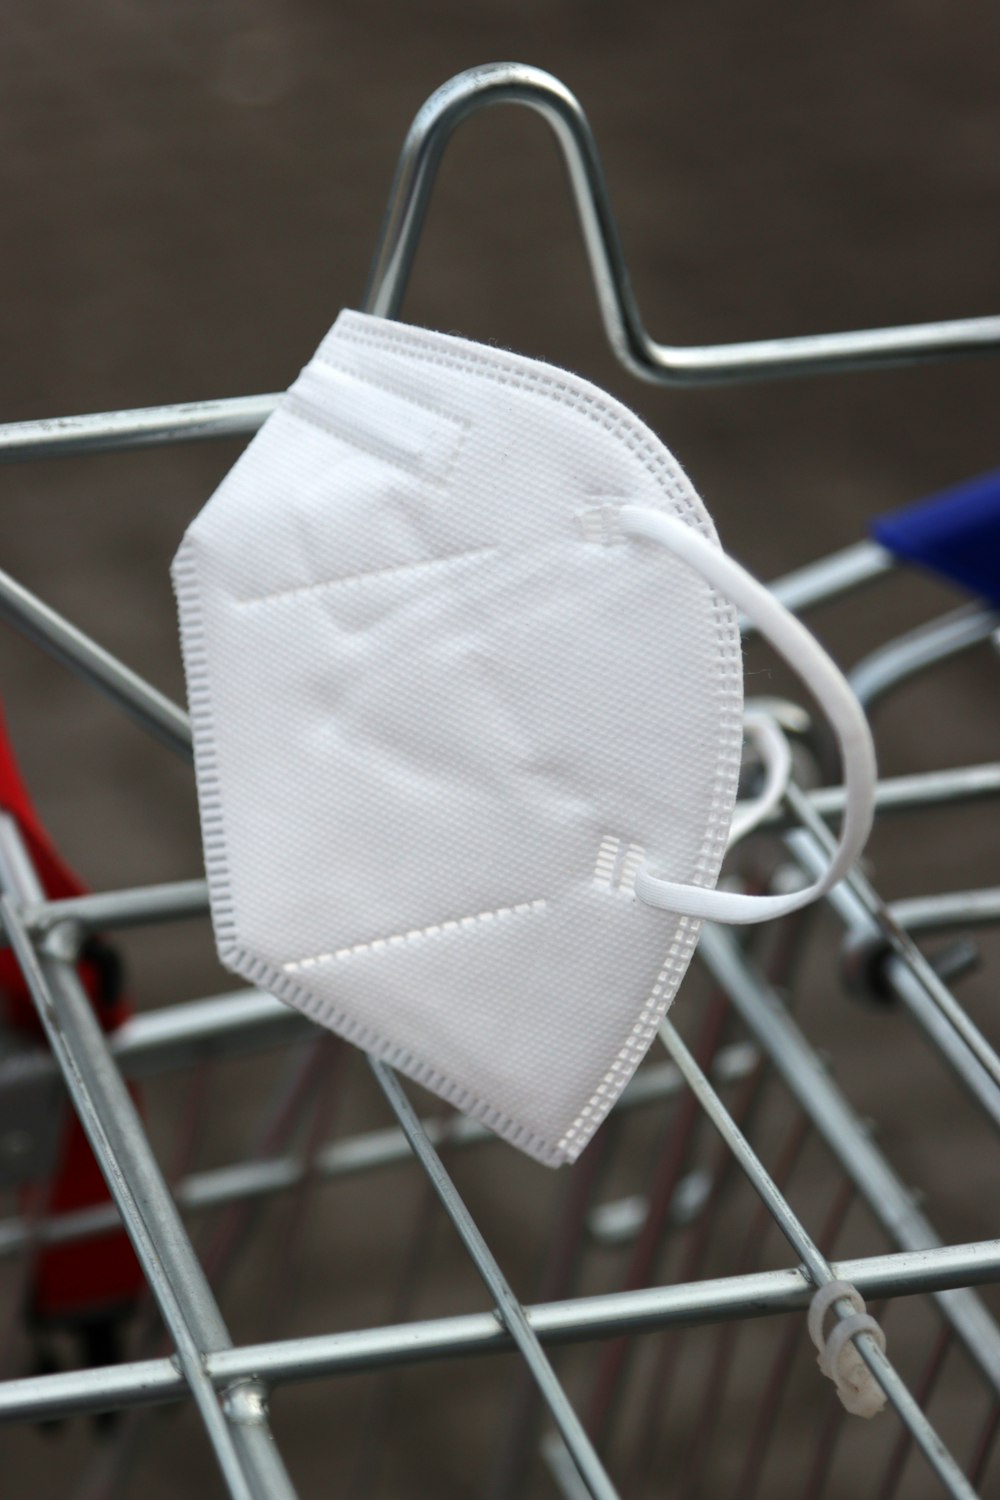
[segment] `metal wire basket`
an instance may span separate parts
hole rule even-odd
[[[707,926],[682,1002],[593,1147],[523,1217],[491,1224],[500,1259],[534,1263],[535,1299],[520,1301],[476,1221],[490,1218],[490,1181],[523,1169],[478,1124],[414,1101],[388,1068],[311,1031],[299,1015],[252,990],[166,1008],[103,1032],[78,969],[87,935],[208,914],[203,881],[51,899],[16,817],[0,813],[0,904],[5,932],[49,1043],[0,1052],[0,1119],[6,1182],[28,1179],[47,1155],[61,1076],[115,1201],[59,1212],[18,1206],[0,1225],[0,1254],[26,1276],[39,1253],[127,1230],[169,1343],[147,1319],[127,1358],[0,1382],[0,1420],[43,1423],[86,1412],[121,1415],[86,1468],[79,1494],[121,1494],[149,1448],[146,1408],[188,1402],[196,1409],[230,1495],[246,1500],[297,1493],[271,1428],[271,1393],[351,1374],[364,1394],[329,1424],[338,1494],[377,1494],[391,1442],[419,1442],[419,1425],[399,1413],[439,1361],[464,1361],[441,1403],[461,1420],[466,1396],[489,1407],[496,1445],[455,1478],[455,1493],[623,1496],[988,1496],[1000,1480],[1000,1333],[995,1316],[1000,1251],[985,1165],[982,1196],[937,1226],[918,1200],[920,1153],[898,1148],[894,1077],[911,1072],[926,1099],[960,1112],[978,1162],[988,1163],[1000,1120],[1000,1057],[954,987],[974,961],[968,940],[934,947],[940,932],[990,927],[1000,914],[997,890],[885,905],[863,869],[831,893],[823,911],[787,918],[747,941]],[[576,101],[558,81],[533,69],[501,64],[452,79],[420,110],[400,162],[363,306],[383,316],[398,312],[440,155],[458,122],[489,102],[523,103],[544,115],[564,152],[609,337],[623,362],[644,379],[678,383],[817,372],[997,348],[1000,318],[686,350],[655,344],[645,332],[632,296],[594,140]],[[291,1248],[310,1196],[330,1184],[344,1195],[345,1215],[390,1197],[399,1203],[385,1265],[356,1267],[360,1285],[387,1276],[385,1319],[354,1330],[235,1341],[219,1309],[219,1288],[269,1203],[285,1203],[276,1280],[295,1282]],[[0,427],[0,454],[11,461],[253,432],[277,399],[264,396]],[[843,791],[821,783],[825,756],[801,708],[772,703],[797,741],[798,782],[732,877],[757,890],[803,880],[822,864]],[[184,713],[12,579],[0,574],[0,612],[184,756],[191,742]],[[858,1331],[853,1343],[886,1395],[889,1413],[868,1424],[848,1415],[817,1370],[804,1319],[817,1287],[848,1282],[876,1312],[889,1345]],[[193,1170],[189,1162],[207,1070],[261,1053],[286,1059],[242,1161]],[[870,711],[904,680],[990,637],[1000,622],[990,609],[970,606],[884,647],[855,670],[855,687]],[[877,793],[881,821],[906,833],[908,816],[988,802],[1000,792],[1000,764],[883,779]],[[890,577],[890,554],[865,541],[775,584],[787,605],[802,611]],[[468,1312],[464,1281],[454,1282],[462,1310],[417,1318],[440,1202],[488,1292],[488,1306]],[[183,1072],[194,1079],[173,1168],[160,1167],[129,1086]],[[852,1062],[878,1049],[886,1075],[868,1119],[848,1096]],[[341,1103],[369,1069],[390,1116],[358,1130]],[[482,1362],[499,1372],[481,1384],[471,1356],[520,1356]],[[187,1225],[212,1225],[197,1254]]]

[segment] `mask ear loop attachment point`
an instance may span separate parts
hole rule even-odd
[[[620,508],[619,519],[623,535],[656,542],[682,561],[745,614],[806,683],[825,710],[837,738],[844,770],[845,810],[838,844],[833,857],[820,879],[800,891],[778,895],[750,895],[672,881],[653,874],[648,864],[641,868],[635,880],[635,894],[648,904],[673,913],[736,924],[749,924],[786,915],[818,899],[848,873],[863,849],[873,822],[876,780],[875,753],[865,713],[843,674],[804,625],[787,610],[772,593],[710,539],[675,516],[644,506],[627,504]],[[775,743],[769,738],[764,752],[768,769],[765,794],[775,796],[783,764]],[[737,825],[740,838],[752,827],[747,809]],[[754,822],[761,820],[755,809]]]

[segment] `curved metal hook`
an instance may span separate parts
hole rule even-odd
[[[637,376],[655,383],[677,385],[758,379],[912,362],[1000,349],[1000,317],[995,316],[870,330],[728,344],[682,347],[657,343],[646,333],[630,284],[618,230],[592,130],[576,97],[553,75],[525,64],[499,63],[470,69],[449,80],[428,99],[416,116],[400,155],[363,305],[368,311],[386,317],[398,316],[441,157],[455,129],[481,108],[503,103],[527,106],[542,116],[557,138],[567,169],[607,335],[618,358]]]
[[[474,68],[456,76],[431,95],[416,116],[400,155],[362,307],[387,317],[399,312],[441,157],[455,129],[475,111],[497,104],[519,104],[540,114],[555,134],[567,169],[607,335],[619,360],[638,377],[665,385],[692,385],[841,371],[990,352],[1000,349],[1000,317],[995,316],[862,331],[691,347],[657,344],[645,331],[631,287],[605,179],[591,128],[575,96],[553,75],[525,64],[501,63]],[[0,462],[227,437],[256,431],[278,402],[278,393],[132,410],[0,424]]]
[[[451,78],[428,98],[414,119],[399,158],[362,304],[364,310],[385,318],[397,318],[411,272],[435,180],[446,147],[459,124],[483,108],[500,104],[524,105],[542,116],[557,138],[567,170],[607,334],[618,358],[638,375],[647,374],[651,344],[644,331],[632,291],[605,178],[591,127],[575,95],[553,75],[532,66],[499,62],[471,69]]]

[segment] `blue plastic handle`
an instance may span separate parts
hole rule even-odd
[[[974,478],[873,521],[870,528],[875,539],[900,559],[928,567],[1000,608],[1000,469]]]

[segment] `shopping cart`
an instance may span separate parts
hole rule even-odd
[[[414,1099],[385,1065],[349,1051],[267,996],[250,990],[137,1015],[104,1028],[79,966],[87,938],[125,927],[207,916],[204,882],[53,897],[23,819],[0,812],[0,907],[6,937],[49,1047],[5,1041],[0,1057],[0,1181],[14,1187],[52,1168],[60,1077],[110,1189],[111,1199],[57,1212],[26,1197],[0,1226],[0,1253],[26,1275],[57,1246],[82,1254],[126,1229],[171,1347],[146,1330],[129,1356],[0,1382],[0,1417],[6,1423],[51,1423],[80,1414],[119,1413],[87,1462],[80,1494],[117,1494],[142,1475],[150,1408],[188,1402],[197,1410],[229,1495],[254,1500],[297,1493],[270,1424],[271,1393],[339,1376],[368,1377],[355,1422],[329,1431],[330,1447],[352,1450],[342,1493],[376,1495],[389,1431],[420,1435],[400,1419],[400,1383],[450,1363],[438,1410],[461,1412],[464,1360],[514,1353],[479,1390],[493,1418],[495,1446],[474,1471],[454,1475],[455,1493],[659,1496],[988,1496],[1000,1483],[1000,1330],[995,1315],[1000,1249],[988,1166],[1000,1121],[1000,1056],[955,987],[978,959],[967,933],[1000,918],[1000,890],[971,891],[886,905],[862,869],[831,893],[822,912],[796,914],[748,938],[706,927],[678,1010],[598,1138],[573,1170],[547,1181],[548,1218],[531,1226],[544,1248],[535,1301],[519,1301],[468,1205],[510,1170],[510,1152],[475,1123]],[[529,105],[551,125],[566,161],[608,336],[622,363],[644,380],[681,384],[807,374],[997,350],[1000,318],[700,348],[660,346],[647,336],[632,294],[593,138],[577,102],[558,80],[525,66],[499,65],[463,73],[427,100],[404,146],[363,306],[379,316],[398,315],[439,161],[453,130],[473,111],[501,102]],[[324,1184],[401,1195],[390,1258],[353,1268],[359,1286],[390,1272],[389,1322],[249,1344],[230,1337],[217,1293],[268,1202],[290,1201],[292,1229]],[[203,1099],[206,1068],[268,1052],[289,1058],[245,1160],[193,1171],[180,1149],[167,1183],[136,1106],[135,1082],[192,1072]],[[270,395],[12,425],[0,430],[0,455],[14,461],[252,433],[277,401]],[[802,882],[823,864],[842,801],[821,738],[799,705],[770,700],[794,744],[797,773],[781,812],[742,854],[731,878],[757,890]],[[191,754],[185,713],[13,579],[0,574],[0,612],[182,756]],[[970,1146],[962,1236],[938,1230],[916,1191],[934,1186],[893,1164],[907,1143],[893,1138],[894,1070],[912,1070],[928,1100],[944,1092]],[[836,1281],[860,1293],[889,1341],[868,1324],[852,1341],[887,1399],[888,1412],[867,1423],[847,1413],[818,1369],[805,1318],[816,1291]],[[879,649],[854,671],[855,687],[873,716],[897,685],[992,638],[1000,614],[972,603]],[[1000,763],[882,779],[878,815],[905,838],[933,808],[949,815],[1000,795]],[[488,1309],[415,1317],[439,1201],[489,1294]],[[775,590],[796,611],[890,583],[893,555],[867,540],[776,583]],[[344,1130],[336,1101],[368,1068],[395,1123]],[[877,1049],[887,1074],[873,1109],[886,1146],[849,1098],[851,1065]],[[518,1224],[505,1223],[491,1235],[518,1259]],[[198,1256],[186,1227],[205,1216],[213,1230]],[[854,1310],[835,1295],[832,1323]],[[278,1277],[294,1279],[285,1244]]]

